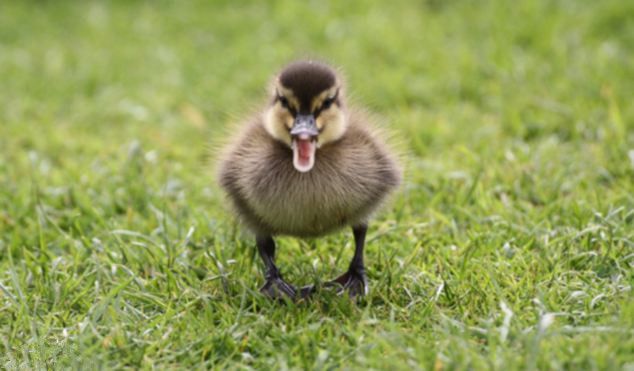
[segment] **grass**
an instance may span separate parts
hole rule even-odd
[[[632,369],[634,365],[634,53],[634,5],[623,1],[393,1],[388,2],[232,2],[174,1],[4,2],[0,3],[0,355],[0,368],[176,368],[335,369]],[[282,305],[265,300],[257,292],[263,275],[250,238],[230,217],[210,171],[209,149],[227,127],[263,102],[268,78],[285,63],[303,56],[320,56],[343,68],[355,101],[382,116],[409,152],[405,183],[395,200],[371,225],[367,258],[372,293],[360,304],[324,293],[311,302]],[[286,277],[296,285],[327,279],[342,271],[353,253],[349,231],[313,241],[281,238],[279,260]]]

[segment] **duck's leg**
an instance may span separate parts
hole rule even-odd
[[[367,227],[366,223],[353,227],[353,232],[355,243],[355,252],[347,272],[334,280],[329,282],[330,285],[337,284],[341,286],[341,291],[347,290],[351,297],[367,294],[368,290],[367,279],[365,271],[363,255],[364,255],[364,249]]]
[[[256,236],[256,243],[259,254],[265,265],[265,275],[266,281],[264,286],[259,290],[265,295],[272,298],[282,298],[284,297],[295,298],[297,293],[296,289],[294,287],[283,280],[279,271],[274,262],[275,248],[275,242],[270,234],[265,236]]]

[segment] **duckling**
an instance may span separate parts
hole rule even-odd
[[[401,170],[397,160],[361,112],[347,109],[342,78],[330,65],[313,61],[297,61],[286,66],[273,81],[270,102],[263,112],[247,122],[243,129],[227,147],[219,161],[219,182],[233,205],[238,217],[254,234],[258,252],[265,266],[265,284],[259,291],[272,298],[307,296],[315,289],[310,286],[298,289],[284,280],[275,262],[275,236],[318,237],[348,226],[352,228],[355,244],[354,255],[346,273],[326,284],[352,296],[367,295],[368,286],[363,257],[366,233],[371,216],[401,181]]]

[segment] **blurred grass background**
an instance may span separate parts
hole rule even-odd
[[[634,254],[634,3],[623,1],[359,1],[284,1],[269,2],[191,1],[11,1],[0,2],[0,365],[6,368],[110,367],[326,368],[627,369],[634,367],[634,305],[632,293]],[[382,116],[409,152],[406,181],[396,200],[372,226],[367,258],[373,293],[359,306],[326,294],[310,303],[282,306],[262,300],[256,292],[262,278],[251,240],[229,217],[210,170],[212,146],[225,135],[225,128],[261,107],[271,76],[292,59],[314,57],[331,62],[345,73],[353,100]],[[301,284],[327,279],[343,269],[351,254],[350,235],[343,233],[317,241],[280,240],[280,264],[290,282]]]

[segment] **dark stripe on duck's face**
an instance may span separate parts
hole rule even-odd
[[[286,97],[278,93],[275,101],[279,102],[281,106],[287,110],[294,116],[296,116],[297,112],[297,111]]]
[[[337,106],[341,106],[340,105],[338,98],[339,93],[339,89],[338,88],[334,95],[325,99],[321,102],[320,106],[317,107],[315,111],[315,117],[318,117],[321,112],[330,108],[333,104]]]

